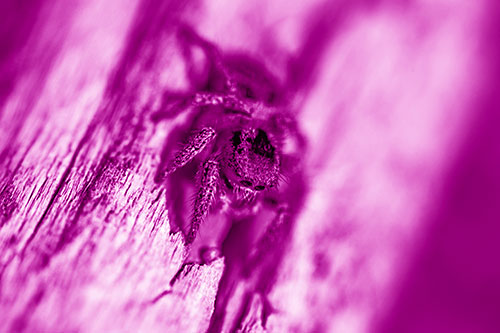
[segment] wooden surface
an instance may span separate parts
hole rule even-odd
[[[267,330],[274,332],[364,332],[386,312],[423,234],[443,177],[462,142],[469,114],[466,107],[478,88],[465,73],[479,73],[478,50],[472,41],[479,33],[480,4],[464,8],[439,0],[437,6],[450,14],[438,20],[426,11],[428,4],[408,4],[407,11],[419,7],[410,20],[385,3],[376,8],[361,2],[304,3],[223,1],[211,2],[123,1],[35,2],[23,9],[12,4],[16,23],[3,23],[8,31],[17,31],[3,45],[0,135],[0,331],[84,332],[203,332],[208,327],[224,265],[224,257],[206,266],[192,266],[172,288],[169,283],[182,264],[184,249],[181,233],[171,234],[165,193],[168,189],[154,181],[164,141],[172,123],[149,121],[152,114],[161,108],[163,91],[190,89],[175,33],[179,21],[185,22],[224,50],[239,50],[261,59],[277,77],[293,81],[293,76],[305,78],[299,123],[308,139],[309,151],[304,158],[311,189],[269,299],[276,311],[268,320]],[[263,303],[255,296],[245,323],[246,331],[263,331],[260,321]],[[303,61],[310,74],[288,72],[295,62]],[[238,286],[234,298],[237,303],[242,293]]]

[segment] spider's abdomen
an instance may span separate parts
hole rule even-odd
[[[267,105],[276,105],[281,99],[282,89],[279,85],[278,80],[267,70],[263,64],[245,55],[233,55],[225,57],[225,64],[228,68],[228,71],[237,83],[237,89],[242,98],[244,98],[256,101],[260,101]]]

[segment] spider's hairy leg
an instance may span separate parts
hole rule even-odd
[[[222,106],[222,107],[240,112],[250,116],[257,110],[262,107],[260,103],[247,100],[243,100],[239,98],[232,94],[226,94],[207,92],[201,92],[195,94],[191,103],[195,106],[207,106],[211,105],[216,106]]]
[[[261,237],[256,244],[249,258],[248,266],[244,269],[248,272],[251,272],[253,268],[260,264],[269,254],[272,250],[274,248],[282,243],[282,237],[284,234],[287,221],[290,217],[290,213],[288,209],[288,205],[285,204],[278,207],[276,216],[266,229]]]
[[[196,196],[190,230],[187,235],[185,243],[190,245],[195,239],[198,231],[201,224],[207,215],[211,206],[214,201],[220,176],[219,163],[215,158],[210,158],[203,163],[200,172],[200,180],[199,189]]]
[[[198,154],[204,150],[211,141],[215,138],[216,134],[215,130],[210,127],[206,127],[201,130],[189,138],[187,144],[183,146],[181,150],[176,153],[174,157],[171,161],[167,163],[166,169],[163,175],[165,176],[173,172],[177,169],[182,167],[194,158]]]
[[[221,73],[226,80],[226,86],[228,90],[232,93],[237,93],[237,86],[236,81],[231,74],[227,69],[224,63],[222,58],[221,51],[212,43],[208,41],[203,38],[197,33],[188,25],[181,25],[178,32],[178,36],[185,46],[185,47],[189,52],[191,47],[198,47],[204,52],[206,57],[211,61],[213,66]]]

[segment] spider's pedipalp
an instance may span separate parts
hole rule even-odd
[[[191,137],[188,140],[187,144],[182,147],[175,155],[173,160],[168,163],[166,170],[164,174],[165,176],[173,172],[177,169],[182,167],[185,165],[206,148],[209,143],[215,138],[216,134],[215,130],[210,127],[205,127],[200,131],[196,133]]]
[[[194,210],[191,223],[191,227],[186,239],[185,243],[190,244],[195,240],[197,232],[201,224],[207,215],[215,197],[220,176],[219,162],[215,158],[211,158],[206,161],[203,164],[200,171],[200,183],[194,205]]]

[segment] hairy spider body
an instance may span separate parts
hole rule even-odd
[[[229,124],[218,121],[214,122],[218,129],[208,126],[201,129],[188,138],[186,145],[179,150],[168,164],[165,173],[170,174],[184,166],[205,150],[208,150],[208,158],[201,164],[197,179],[199,189],[196,193],[190,227],[186,239],[186,244],[192,243],[195,239],[200,226],[208,215],[211,207],[216,200],[223,197],[235,213],[240,214],[250,208],[261,192],[267,189],[271,190],[278,185],[280,174],[280,151],[277,144],[280,141],[273,142],[273,136],[257,126],[264,125],[259,120],[255,121],[244,116],[240,115],[237,120],[233,118]]]
[[[210,262],[219,256],[225,256],[225,266],[208,332],[220,332],[229,300],[239,280],[249,279],[247,295],[259,294],[264,304],[270,304],[266,297],[271,289],[293,225],[305,198],[306,188],[301,166],[306,142],[300,133],[291,104],[281,86],[259,61],[243,55],[221,56],[217,48],[188,29],[181,29],[180,35],[185,45],[184,55],[194,91],[183,94],[167,92],[164,97],[164,107],[152,119],[173,118],[185,111],[189,111],[183,123],[172,130],[165,145],[157,175],[157,181],[167,183],[167,200],[172,232],[183,230],[189,255],[171,282],[172,286],[185,267],[197,261],[203,264]],[[205,72],[189,72],[199,66],[190,66],[192,48],[202,48],[210,64]],[[245,296],[237,317],[242,318],[252,298]],[[262,315],[264,326],[272,307],[267,306]],[[193,197],[192,206],[187,209],[185,199],[190,192]],[[198,258],[192,257],[198,248]],[[177,147],[179,142],[184,142],[181,148]],[[237,330],[237,322],[232,330]]]
[[[192,111],[188,131],[193,132],[186,139],[182,148],[177,150],[164,161],[165,166],[160,173],[160,179],[173,175],[180,169],[192,163],[199,166],[193,211],[190,223],[185,233],[185,244],[193,243],[200,228],[212,209],[221,199],[225,204],[225,208],[233,216],[253,215],[263,202],[278,202],[280,194],[277,190],[287,170],[283,160],[298,159],[294,152],[285,152],[285,146],[289,146],[291,141],[296,143],[301,140],[297,135],[295,121],[283,105],[275,104],[278,95],[274,90],[271,94],[266,89],[266,83],[258,85],[249,82],[240,71],[228,70],[227,68],[217,74],[222,75],[224,84],[217,84],[214,91],[197,92],[193,95],[184,97],[181,105]],[[230,71],[238,80],[227,76]],[[219,76],[216,81],[221,81]]]
[[[290,133],[294,134],[290,127],[291,118],[281,108],[269,105],[265,102],[246,97],[246,95],[259,96],[252,88],[228,79],[226,79],[225,92],[199,92],[187,98],[191,108],[198,110],[192,121],[193,134],[188,137],[184,146],[166,161],[161,178],[175,173],[177,169],[182,168],[193,161],[201,165],[197,176],[198,188],[195,197],[192,217],[189,229],[186,233],[185,244],[192,244],[201,225],[208,215],[213,204],[223,198],[235,215],[250,214],[257,198],[263,193],[275,191],[283,174],[282,156],[284,142],[291,139]],[[201,161],[197,160],[199,156],[203,157]]]

